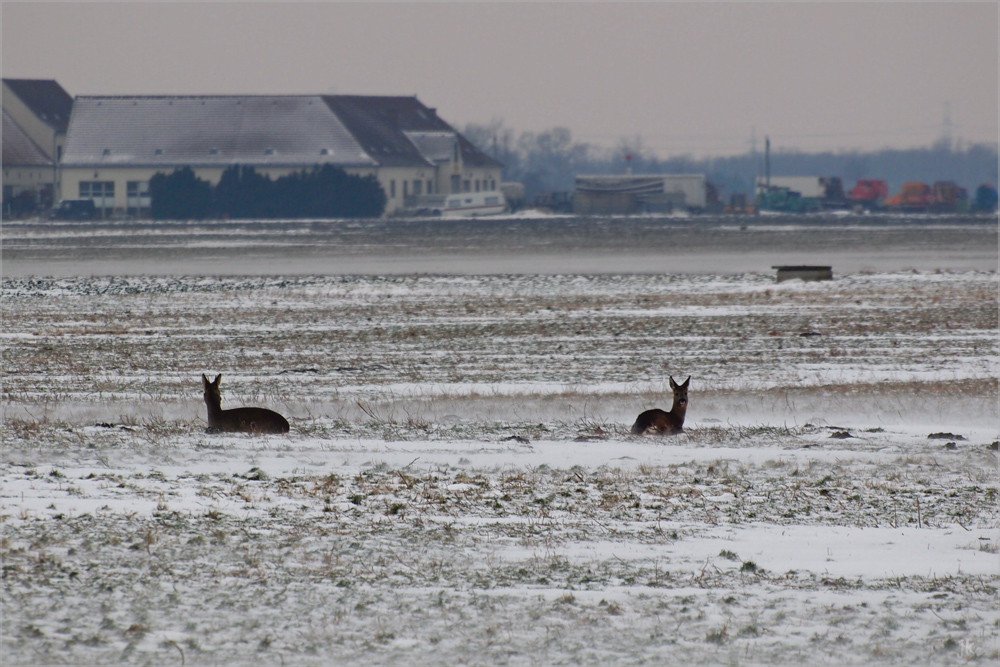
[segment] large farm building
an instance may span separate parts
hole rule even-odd
[[[78,96],[72,102],[72,112],[58,146],[53,135],[47,168],[58,199],[91,198],[102,215],[149,215],[150,203],[148,184],[151,176],[189,166],[199,178],[216,185],[225,169],[234,165],[247,166],[272,178],[331,164],[357,176],[375,176],[387,196],[386,215],[418,204],[420,196],[499,190],[502,165],[481,151],[415,97],[324,95],[277,95],[207,96]],[[7,184],[8,106],[19,102],[4,80],[4,176]],[[32,121],[21,109],[24,120],[9,119],[14,127]]]

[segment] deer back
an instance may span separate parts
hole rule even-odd
[[[635,435],[654,434],[669,435],[683,432],[683,415],[678,416],[672,412],[667,412],[660,409],[651,409],[641,413],[631,428],[631,433]]]
[[[268,409],[255,407],[243,407],[220,411],[214,424],[209,419],[209,429],[221,432],[242,432],[260,434],[279,434],[288,433],[290,429],[289,423],[283,416],[276,412]]]

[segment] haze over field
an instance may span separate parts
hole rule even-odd
[[[774,150],[882,149],[926,146],[945,135],[968,143],[996,144],[998,108],[997,3],[526,3],[371,3],[82,3],[5,3],[3,9],[3,75],[12,78],[55,78],[73,95],[312,93],[417,95],[456,127],[500,119],[516,131],[540,131],[559,126],[569,128],[577,140],[608,148],[640,135],[647,150],[656,155],[730,155],[748,152],[754,130],[761,150],[765,132],[771,136]]]

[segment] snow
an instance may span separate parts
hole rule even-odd
[[[907,664],[996,663],[1000,550],[997,375],[998,280],[995,269],[846,273],[827,283],[781,283],[762,273],[706,274],[349,276],[345,275],[17,277],[4,277],[4,382],[0,494],[4,663],[285,664]],[[223,406],[260,405],[285,413],[293,427],[288,435],[207,434],[200,374],[222,373]],[[684,435],[663,438],[628,435],[634,416],[647,407],[670,407],[669,376],[693,376]]]

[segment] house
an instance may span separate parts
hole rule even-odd
[[[3,114],[2,137],[3,201],[7,203],[25,193],[45,207],[58,199],[58,164],[65,140],[73,102],[68,93],[54,80],[12,79],[3,78],[2,83],[2,104]]]
[[[386,215],[414,207],[421,196],[462,191],[499,190],[501,164],[481,152],[415,97],[291,95],[257,95],[249,96],[80,96],[75,99],[60,167],[64,197],[92,198],[102,215],[147,215],[150,207],[148,184],[151,176],[189,166],[198,177],[216,185],[226,169],[233,165],[248,166],[272,178],[329,164],[359,176],[375,176],[387,196]]]

